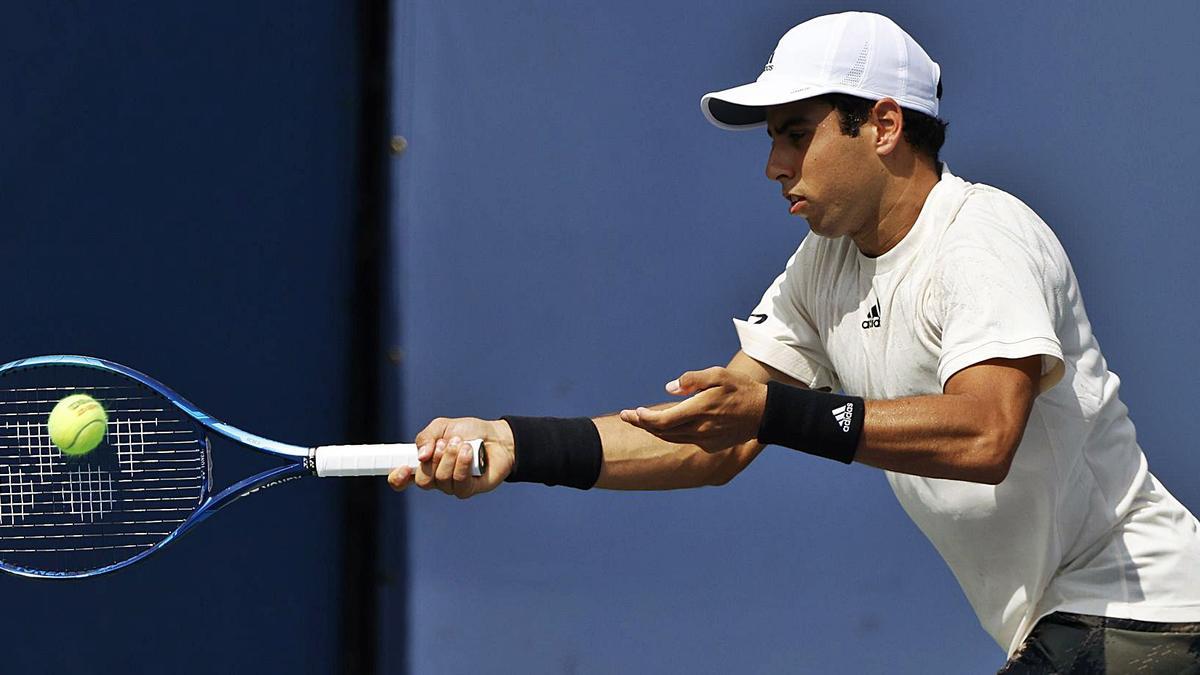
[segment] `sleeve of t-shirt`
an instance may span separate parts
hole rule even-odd
[[[742,351],[756,360],[783,372],[815,389],[828,388],[835,390],[840,388],[815,324],[803,306],[801,270],[796,263],[801,254],[798,250],[782,274],[777,277],[746,320],[734,319]]]
[[[986,234],[957,244],[942,252],[938,272],[933,280],[936,299],[931,308],[941,329],[941,352],[938,365],[938,377],[943,388],[954,374],[970,366],[993,358],[1016,359],[1037,355],[1042,356],[1042,378],[1038,390],[1045,391],[1055,384],[1063,375],[1063,352],[1056,330],[1056,307],[1062,306],[1058,296],[1065,292],[1065,278],[1055,259],[1040,249],[1038,241],[1024,241],[1018,236],[990,236]]]

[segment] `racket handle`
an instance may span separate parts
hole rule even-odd
[[[372,445],[337,445],[315,447],[315,466],[317,476],[324,477],[386,475],[396,468],[402,466],[416,467],[419,463],[417,457],[417,446],[413,444],[376,444]],[[486,469],[486,452],[480,440],[467,441],[473,448],[472,476],[482,476]]]

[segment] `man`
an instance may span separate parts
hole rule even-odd
[[[388,480],[397,490],[414,483],[462,497],[493,489],[503,480],[618,489],[664,489],[726,483],[770,444],[884,469],[901,504],[948,562],[985,628],[1011,656],[1002,672],[1200,672],[1200,523],[1152,477],[1088,321],[1071,265],[1053,233],[1029,208],[1007,193],[955,177],[939,159],[945,124],[938,119],[940,68],[903,30],[881,15],[850,13],[813,18],[784,35],[757,82],[703,96],[702,112],[720,128],[766,127],[772,142],[766,177],[779,183],[791,214],[804,217],[812,231],[746,321],[736,321],[742,348],[725,367],[685,373],[666,387],[685,401],[591,419],[524,418],[435,420],[417,436],[422,465],[395,470]],[[484,438],[491,462],[485,476],[471,477],[468,438]]]

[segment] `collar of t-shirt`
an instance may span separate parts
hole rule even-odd
[[[860,269],[875,275],[887,274],[899,265],[911,258],[922,246],[924,240],[930,238],[933,233],[941,231],[945,228],[937,226],[956,214],[962,202],[965,191],[969,184],[951,173],[947,164],[942,162],[940,178],[930,192],[914,224],[897,245],[880,256],[872,258],[865,255],[855,247]]]

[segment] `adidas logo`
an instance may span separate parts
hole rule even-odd
[[[774,53],[772,52],[763,70],[764,73],[768,72],[773,70],[773,59]]]
[[[862,323],[862,329],[877,328],[881,326],[880,314],[877,301],[869,311],[866,319]]]
[[[849,432],[854,414],[854,403],[848,403],[831,411],[837,422],[841,427],[843,432]]]

